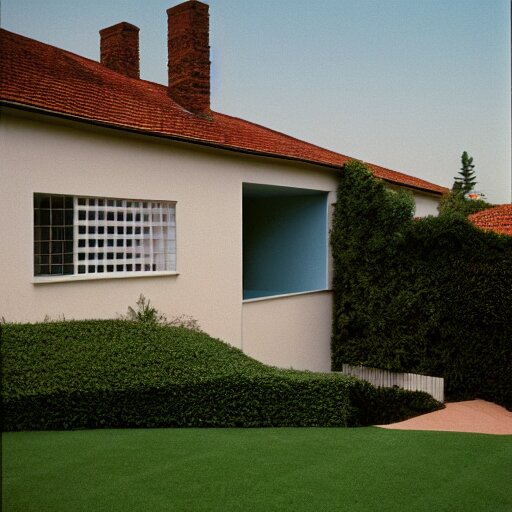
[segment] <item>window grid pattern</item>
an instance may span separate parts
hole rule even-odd
[[[176,234],[175,203],[165,202],[102,198],[74,197],[74,272],[80,275],[110,273],[176,271]]]
[[[73,240],[73,196],[39,194],[34,194],[34,275],[68,275],[74,273]]]

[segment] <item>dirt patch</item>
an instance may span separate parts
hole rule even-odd
[[[397,423],[386,425],[378,425],[382,428],[405,430],[421,430],[467,432],[502,435],[512,435],[512,413],[503,407],[487,401],[477,399],[470,401],[447,403],[445,409],[440,410]]]

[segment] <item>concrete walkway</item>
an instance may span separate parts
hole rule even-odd
[[[406,430],[421,430],[467,432],[502,435],[512,435],[512,413],[503,407],[483,400],[478,399],[469,401],[446,403],[446,408],[401,422],[388,425],[380,425],[380,428]]]

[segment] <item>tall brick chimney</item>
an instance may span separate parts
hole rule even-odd
[[[100,30],[100,54],[101,64],[115,71],[131,78],[139,78],[139,28],[126,22],[122,22],[110,27]]]
[[[167,10],[168,18],[168,93],[170,97],[187,110],[193,113],[207,117],[210,113],[210,93],[209,20],[208,5],[196,0],[189,0]]]

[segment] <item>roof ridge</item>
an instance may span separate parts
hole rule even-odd
[[[0,33],[4,32],[9,35],[18,38],[22,38],[38,45],[42,45],[52,49],[53,50],[57,50],[66,54],[68,54],[81,60],[85,60],[90,62],[95,63],[101,66],[100,62],[85,56],[80,55],[69,50],[64,49],[46,42],[38,40],[28,36],[7,30],[7,29],[0,27]]]

